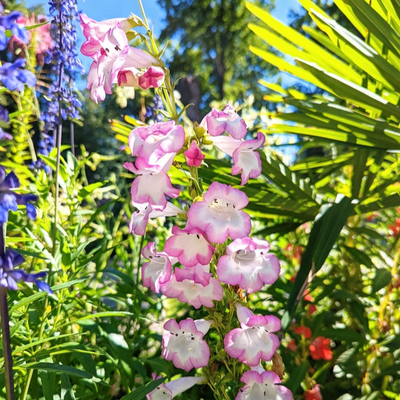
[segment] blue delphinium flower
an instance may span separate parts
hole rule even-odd
[[[4,256],[0,256],[0,286],[4,287],[11,290],[18,290],[17,283],[21,281],[33,283],[37,285],[39,289],[45,291],[49,293],[53,293],[48,284],[40,280],[42,278],[46,276],[46,272],[41,272],[34,274],[30,274],[20,269],[13,269],[20,265],[25,261],[24,257],[14,250],[12,249],[6,249]]]
[[[163,116],[158,110],[164,110],[163,104],[162,100],[160,96],[156,94],[153,99],[153,106],[148,106],[146,107],[147,113],[146,111],[145,117],[151,119],[156,123],[158,122],[162,122],[164,117]]]
[[[29,37],[28,33],[26,29],[23,25],[19,24],[16,22],[23,14],[19,11],[12,11],[11,13],[1,16],[0,17],[0,50],[4,50],[7,46],[7,38],[5,32],[6,30],[10,30],[13,35],[19,39],[22,43],[29,44]],[[0,3],[0,14],[4,11],[3,7]]]
[[[15,211],[18,209],[18,205],[26,205],[27,216],[34,221],[36,218],[36,209],[30,202],[37,202],[37,196],[30,194],[19,194],[15,193],[12,189],[18,188],[20,184],[19,180],[16,175],[12,172],[7,175],[3,167],[0,165],[0,225],[4,223],[8,220],[8,211]]]
[[[17,90],[21,92],[24,90],[24,83],[31,87],[34,87],[36,84],[36,79],[35,75],[31,72],[26,70],[19,69],[25,67],[25,59],[21,58],[12,63],[5,63],[0,66],[0,80],[7,89],[11,91]]]
[[[42,118],[45,124],[45,133],[55,131],[58,124],[59,105],[61,104],[61,116],[63,120],[80,118],[78,108],[82,106],[73,90],[76,72],[83,72],[83,67],[79,59],[76,48],[77,40],[77,34],[73,22],[78,16],[77,4],[76,0],[49,0],[50,9],[49,10],[52,17],[51,28],[51,33],[53,41],[53,45],[45,57],[45,62],[52,65],[53,82],[50,86],[46,97],[52,100],[44,104]]]
[[[7,109],[1,105],[0,106],[0,121],[2,121],[8,123],[9,121],[9,113]]]
[[[44,133],[42,133],[40,139],[37,144],[37,153],[46,156],[48,156],[52,149],[55,147],[54,138]],[[49,166],[41,159],[38,159],[34,164],[33,162],[28,166],[31,168],[40,169],[44,169],[44,171],[48,174],[49,174],[51,170]]]

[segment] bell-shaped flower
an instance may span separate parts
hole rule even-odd
[[[151,392],[146,395],[147,400],[171,400],[179,394],[184,392],[192,387],[196,384],[200,383],[205,378],[201,377],[182,377],[167,383],[163,383]],[[152,375],[154,380],[161,378],[161,376],[157,376],[154,372]]]
[[[98,22],[81,13],[79,14],[80,20],[80,25],[82,29],[83,34],[86,40],[81,47],[81,53],[86,56],[94,58],[96,54],[101,48],[102,46],[100,41],[105,34],[111,29],[116,27],[118,25],[120,29],[124,32],[128,32],[131,28],[131,26],[127,19],[121,18],[110,19]]]
[[[197,284],[204,286],[208,286],[210,284],[210,280],[212,276],[212,273],[210,273],[210,265],[197,264],[197,265],[191,268],[186,267],[181,269],[179,268],[175,268],[174,274],[177,282],[182,282],[185,280],[190,280]]]
[[[246,124],[242,118],[236,113],[234,109],[231,105],[226,105],[223,111],[221,111],[214,109],[208,114],[205,116],[200,125],[202,127],[207,131],[209,135],[214,136],[218,136],[225,132],[226,132],[236,139],[241,139],[245,137],[247,133],[247,128]]]
[[[175,125],[175,121],[168,121],[170,122],[158,123],[144,127],[133,129],[129,136],[129,146],[132,152],[132,156],[136,156],[140,159],[144,160],[148,165],[153,166],[162,164],[164,159],[169,159],[169,155],[174,154],[180,150],[183,147],[185,139],[185,133],[183,128],[179,125]]]
[[[226,250],[226,254],[219,259],[217,267],[217,274],[220,281],[232,285],[238,285],[249,293],[253,293],[259,291],[263,286],[263,284],[272,284],[278,279],[280,268],[279,262],[276,256],[268,253],[270,245],[266,241],[248,237],[241,239],[237,239],[230,243]]]
[[[261,173],[262,168],[260,156],[257,149],[263,146],[265,141],[265,135],[258,131],[257,139],[245,140],[237,140],[227,136],[221,136],[213,138],[212,141],[217,148],[231,156],[233,160],[232,175],[237,175],[241,172],[241,185],[245,185],[248,181],[249,178],[257,178]]]
[[[192,368],[198,369],[205,366],[209,363],[210,351],[209,346],[202,338],[208,331],[212,323],[203,319],[194,321],[190,319],[183,320],[178,324],[175,320],[171,319],[164,324],[164,328],[167,332],[162,336],[162,355],[167,361],[172,361],[175,367],[189,372]]]
[[[130,233],[141,236],[145,235],[147,225],[150,218],[168,217],[175,216],[179,214],[185,214],[185,212],[178,207],[168,201],[164,210],[155,210],[147,203],[141,204],[137,203],[133,203],[133,206],[139,210],[132,214],[129,226]]]
[[[145,89],[152,88],[157,88],[161,86],[163,84],[164,80],[164,70],[160,67],[155,67],[151,66],[144,74],[139,77],[138,83],[141,88],[147,90]]]
[[[312,389],[308,390],[304,392],[304,400],[323,400],[322,395],[318,384]]]
[[[203,154],[198,146],[197,142],[195,141],[196,140],[192,141],[188,150],[184,152],[188,166],[193,166],[198,167],[201,165],[202,161],[205,157],[205,155]]]
[[[270,332],[276,332],[280,330],[281,326],[280,320],[274,316],[268,316],[254,315],[249,309],[239,304],[237,306],[237,315],[242,327],[234,329],[227,334],[224,339],[224,347],[226,351],[232,358],[236,358],[241,362],[250,366],[255,366],[259,364],[261,360],[270,361],[280,344],[278,337]]]
[[[144,204],[148,203],[152,208],[152,209],[161,211],[165,209],[167,205],[166,195],[170,197],[175,198],[179,196],[180,191],[172,186],[170,178],[168,176],[163,170],[159,171],[153,167],[147,165],[144,161],[137,159],[135,165],[131,163],[125,163],[124,167],[130,171],[138,175],[133,181],[131,189],[132,202],[135,203]]]
[[[150,288],[153,292],[158,293],[160,292],[160,287],[164,284],[170,280],[172,273],[172,265],[176,263],[177,260],[168,256],[165,252],[155,252],[155,242],[149,242],[142,250],[142,256],[150,261],[143,264],[141,271],[143,284],[143,285]]]
[[[230,235],[233,240],[239,238],[247,237],[251,230],[251,223],[249,215],[240,210],[248,205],[248,198],[246,194],[237,189],[234,189],[230,186],[217,182],[213,182],[203,197],[203,201],[199,201],[193,204],[187,213],[188,221],[186,227],[187,229],[198,228],[205,232],[210,241],[216,243],[224,243]]]
[[[210,277],[208,285],[203,285],[207,279],[207,275],[202,275],[198,273],[196,278],[192,275],[196,274],[196,270],[191,268],[185,268],[181,270],[177,270],[179,279],[184,279],[178,282],[176,275],[172,274],[171,279],[165,284],[161,286],[161,290],[164,295],[170,298],[176,298],[181,302],[188,303],[197,309],[203,306],[210,308],[214,306],[213,301],[221,301],[223,297],[223,289],[220,283],[217,279]],[[209,274],[209,265],[207,266],[203,266],[204,273]]]
[[[137,68],[148,68],[154,63],[158,63],[157,59],[141,50],[129,46],[127,38],[119,23],[115,27],[109,30],[99,41],[101,47],[91,66],[88,76],[88,88],[90,92],[91,99],[96,102],[104,100],[106,94],[112,94],[112,84],[122,80],[122,78],[118,78],[120,71],[129,69],[132,73],[133,70],[137,76],[140,74]]]
[[[214,248],[206,239],[204,232],[197,228],[186,228],[181,230],[178,226],[174,226],[172,229],[173,236],[167,239],[165,243],[165,252],[171,256],[177,257],[179,262],[184,266],[189,268],[193,267],[199,263],[205,265],[209,264],[213,254]]]
[[[290,390],[281,385],[281,380],[275,372],[271,371],[265,371],[262,367],[258,366],[257,368],[253,368],[249,371],[246,371],[241,378],[241,382],[245,383],[245,386],[239,390],[238,394],[234,400],[293,400],[293,396]]]

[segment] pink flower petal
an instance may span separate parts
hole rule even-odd
[[[184,152],[188,166],[194,166],[198,167],[200,166],[202,161],[205,157],[205,155],[203,154],[198,146],[196,140],[192,141],[188,150]]]
[[[198,228],[185,229],[181,230],[175,225],[172,230],[173,236],[168,239],[165,244],[165,251],[171,256],[177,257],[180,263],[184,266],[190,268],[198,264],[207,265],[211,260],[213,254],[214,248],[206,239],[204,233]]]
[[[193,319],[186,319],[177,324],[175,320],[170,320],[165,323],[164,328],[169,331],[163,335],[162,344],[162,355],[167,361],[172,361],[175,367],[189,371],[193,368],[197,369],[206,366],[208,363],[210,355],[209,345],[202,339],[205,334],[197,329]]]
[[[214,278],[210,278],[210,282],[206,287],[191,280],[185,280],[181,282],[177,282],[175,275],[173,274],[170,280],[165,284],[161,286],[161,290],[164,295],[171,298],[176,298],[180,301],[191,305],[197,309],[203,306],[210,308],[214,306],[213,301],[220,301],[223,297],[223,290],[219,281]]]
[[[172,272],[172,265],[171,260],[166,253],[162,252],[155,252],[154,242],[149,242],[142,250],[142,254],[144,258],[151,260],[143,264],[141,272],[142,276],[143,285],[150,288],[153,292],[158,293],[160,292],[160,287],[164,284],[170,280]]]

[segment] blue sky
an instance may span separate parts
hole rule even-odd
[[[133,13],[141,16],[140,8],[137,0],[78,0],[78,9],[92,18],[99,21],[112,18],[126,17]],[[153,28],[156,36],[159,34],[164,25],[163,21],[165,14],[164,10],[157,4],[157,0],[142,0],[143,5],[149,22]],[[273,16],[282,22],[289,23],[288,15],[291,9],[298,10],[301,8],[300,3],[296,0],[277,0],[275,9],[272,13]],[[47,0],[25,0],[26,6],[31,6],[39,4],[47,4]],[[86,71],[88,71],[91,61],[88,57],[80,56]],[[84,39],[80,29],[78,27],[78,45],[80,46]],[[286,75],[286,79],[290,78]]]

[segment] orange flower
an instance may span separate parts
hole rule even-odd
[[[295,328],[294,332],[297,334],[304,336],[307,339],[311,337],[312,333],[310,329],[311,328],[309,328],[305,326],[300,326],[296,328]]]
[[[332,351],[330,348],[330,339],[319,336],[312,342],[309,348],[310,349],[311,357],[315,360],[323,359],[326,360],[331,360],[332,358]]]

